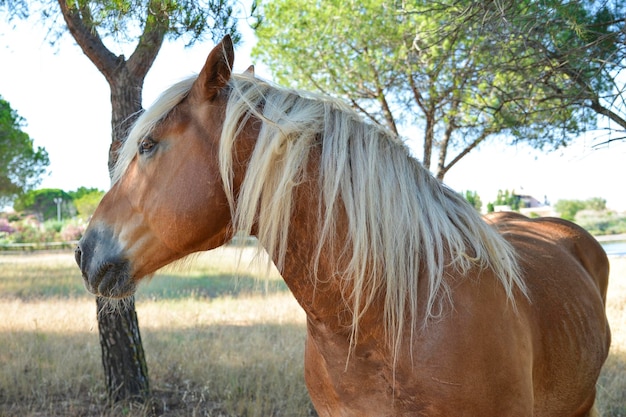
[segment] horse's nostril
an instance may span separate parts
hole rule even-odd
[[[75,250],[75,258],[76,262],[81,270],[82,268],[82,252],[80,248],[80,246],[77,246]]]

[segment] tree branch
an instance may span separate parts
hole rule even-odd
[[[588,107],[595,111],[595,112],[604,116],[608,118],[616,123],[625,130],[626,128],[626,120],[616,113],[609,109],[601,105],[597,97],[589,101],[591,103]]]
[[[128,70],[137,78],[144,79],[147,73],[151,67],[160,50],[169,27],[169,18],[167,10],[162,4],[162,2],[153,0],[148,5],[147,16],[144,30],[139,39],[138,45],[128,60]]]
[[[386,98],[384,91],[379,86],[378,96],[378,100],[380,103],[382,108],[383,114],[388,126],[397,137],[399,135],[394,117],[391,111],[391,109]]]
[[[448,171],[466,155],[474,149],[488,137],[492,132],[488,130],[484,130],[478,137],[467,146],[455,157],[446,165],[441,167],[441,168],[437,173],[437,178],[442,179]]]
[[[58,0],[62,15],[70,32],[87,57],[93,62],[96,67],[105,77],[109,83],[113,80],[113,74],[123,60],[123,57],[118,57],[109,51],[103,43],[97,32],[84,23],[85,18],[91,16],[87,5],[80,9],[70,7],[67,0]]]
[[[451,116],[450,120],[447,124],[441,143],[439,147],[439,157],[437,165],[437,178],[441,180],[445,174],[444,167],[448,149],[453,132],[459,127],[456,124],[454,115],[458,109],[460,102],[458,101],[454,101],[449,111],[449,115]]]
[[[365,108],[360,105],[359,105],[357,101],[353,99],[350,99],[353,108],[354,108],[360,112],[364,115],[374,123],[379,126],[381,126],[381,124],[379,120],[372,114],[365,109]]]

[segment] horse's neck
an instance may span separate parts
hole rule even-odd
[[[337,274],[341,266],[336,264],[333,254],[323,250],[321,256],[317,259],[319,212],[318,208],[319,202],[318,194],[311,182],[300,187],[298,191],[289,231],[289,238],[288,247],[281,273],[285,281],[296,298],[307,314],[310,320],[322,321],[333,327],[337,326],[345,328],[351,318],[346,317],[345,301],[341,293],[341,281]]]

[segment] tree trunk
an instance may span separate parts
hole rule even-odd
[[[134,297],[117,303],[117,305],[111,305],[111,301],[98,296],[96,302],[99,333],[106,387],[109,401],[114,402],[131,399],[143,401],[149,393],[149,384],[148,373],[135,307]]]
[[[424,137],[424,143],[422,165],[428,170],[430,170],[432,152],[434,144],[434,130],[435,122],[434,109],[430,109],[425,113],[426,125]]]
[[[117,56],[106,48],[96,29],[91,26],[94,20],[88,4],[57,0],[69,31],[85,54],[105,77],[111,89],[112,119],[112,140],[109,156],[109,169],[111,173],[117,159],[118,151],[132,123],[142,109],[142,94],[143,82],[161,47],[169,25],[169,18],[164,8],[148,6],[147,15],[143,32],[139,39],[136,49],[128,60],[122,55]],[[107,306],[107,300],[100,298],[96,300],[102,358],[108,395],[111,403],[126,399],[144,399],[149,393],[149,383],[147,367],[135,309],[134,296],[112,309]]]
[[[133,296],[121,302],[114,308],[109,307],[110,301],[99,297],[96,299],[99,333],[106,387],[109,401],[114,402],[131,399],[141,401],[149,395],[149,382],[148,373]],[[111,90],[112,116],[112,139],[108,161],[110,173],[115,165],[119,150],[132,124],[141,110],[142,88],[143,78],[137,80],[123,68],[116,75],[115,79],[108,79]]]
[[[118,152],[130,130],[134,122],[142,110],[142,90],[143,78],[138,80],[127,71],[120,71],[115,78],[109,81],[111,96],[112,111],[111,122],[112,140],[108,159],[109,171],[111,173],[117,161]]]

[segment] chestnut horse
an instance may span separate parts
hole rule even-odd
[[[141,278],[184,256],[224,245],[237,230],[257,236],[307,315],[305,378],[310,395],[319,416],[588,416],[594,414],[595,385],[608,351],[610,335],[604,309],[608,275],[608,258],[592,237],[574,224],[554,219],[530,220],[518,214],[498,214],[485,221],[461,197],[438,182],[408,152],[401,141],[376,125],[365,123],[350,109],[336,100],[280,88],[255,78],[251,70],[238,76],[231,73],[234,55],[230,38],[225,38],[209,55],[200,75],[170,87],[137,121],[119,155],[112,188],[102,200],[75,252],[88,290],[104,297],[121,298],[132,295]]]

